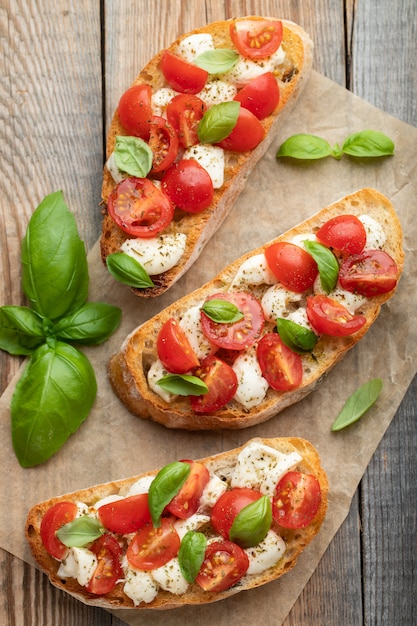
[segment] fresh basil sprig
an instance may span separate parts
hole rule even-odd
[[[111,275],[120,282],[129,286],[139,288],[145,288],[152,287],[155,285],[142,265],[133,257],[123,252],[117,252],[106,256],[106,265]]]
[[[308,240],[305,240],[303,243],[306,249],[316,262],[318,267],[322,287],[328,295],[333,290],[337,283],[339,272],[339,265],[337,260],[332,251],[321,243]]]
[[[271,502],[269,497],[265,495],[250,504],[241,509],[241,510],[235,518],[229,532],[229,539],[243,548],[248,548],[256,545],[264,539],[270,528],[272,520],[272,515]]]
[[[381,379],[377,378],[368,381],[359,387],[347,400],[332,426],[332,431],[338,431],[352,424],[360,419],[376,401],[382,390],[383,384]]]
[[[216,143],[221,141],[227,137],[232,131],[236,124],[239,115],[240,103],[235,100],[212,105],[205,113],[198,126],[198,136],[200,143]]]
[[[212,321],[219,323],[233,323],[243,318],[244,316],[235,304],[226,300],[219,298],[214,298],[205,302],[201,309]]]
[[[90,543],[104,534],[105,530],[98,519],[87,516],[81,516],[62,526],[56,532],[58,538],[63,544],[69,547],[83,547]]]
[[[284,344],[288,346],[292,350],[300,354],[304,354],[312,351],[314,348],[318,340],[318,336],[311,330],[291,320],[284,318],[277,318],[277,327],[278,333]]]
[[[160,518],[164,509],[179,491],[187,479],[190,473],[190,464],[185,462],[176,461],[163,467],[155,477],[150,486],[148,494],[148,500],[149,508],[153,525],[156,528],[160,526]]]
[[[180,569],[185,579],[191,584],[193,584],[200,570],[202,564],[204,560],[207,543],[207,539],[203,533],[194,531],[188,531],[184,536],[181,543],[178,555]]]
[[[164,390],[175,395],[186,396],[194,395],[195,396],[204,395],[208,393],[208,387],[201,379],[193,375],[181,374],[167,374],[158,380],[156,383]]]
[[[131,176],[142,178],[146,177],[152,167],[153,155],[152,150],[146,142],[140,138],[132,136],[116,136],[114,156],[115,162],[119,170],[126,173]]]
[[[235,65],[240,56],[236,51],[224,48],[222,49],[218,48],[213,50],[207,50],[197,56],[194,60],[194,64],[205,70],[211,74],[221,74],[230,71]]]

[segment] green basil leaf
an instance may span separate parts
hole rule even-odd
[[[157,381],[157,384],[166,391],[175,395],[186,396],[196,396],[203,395],[208,393],[208,387],[200,378],[191,375],[171,374],[167,374]]]
[[[222,48],[218,48],[213,50],[208,50],[200,54],[194,59],[193,63],[211,74],[221,74],[230,71],[235,65],[239,58],[239,54],[233,50]]]
[[[311,330],[291,320],[283,318],[277,318],[277,330],[284,344],[288,346],[292,350],[300,354],[311,352],[314,348],[318,340],[318,336]]]
[[[394,154],[394,144],[390,138],[381,132],[370,130],[365,130],[360,132],[349,135],[343,144],[342,151],[346,154],[356,157],[376,157],[390,155]]]
[[[167,505],[179,491],[190,474],[190,464],[184,462],[176,461],[163,467],[155,477],[150,486],[148,494],[148,501],[152,522],[154,527],[159,527],[161,514]]]
[[[226,300],[214,298],[216,299],[207,300],[202,307],[202,311],[213,321],[219,323],[233,323],[243,318],[244,316],[235,304]]]
[[[308,134],[300,134],[296,134],[288,138],[279,148],[276,157],[289,157],[297,159],[312,160],[324,158],[329,156],[333,153],[330,144],[325,140],[317,136]]]
[[[205,552],[207,544],[207,539],[203,533],[194,531],[188,531],[183,538],[180,547],[178,555],[180,569],[185,579],[191,584],[193,584],[199,572],[205,557]]]
[[[56,323],[54,328],[57,338],[66,341],[72,341],[79,344],[96,345],[100,344],[109,338],[120,324],[122,310],[116,307],[105,303],[88,303],[88,302],[69,316],[63,318]]]
[[[381,379],[378,378],[372,379],[360,386],[347,400],[341,411],[332,426],[332,431],[338,431],[359,420],[364,414],[376,401],[382,390],[383,384]]]
[[[0,349],[4,350],[13,355],[29,355],[40,345],[45,341],[45,338],[42,317],[30,308],[22,306],[11,306],[0,306]]]
[[[77,309],[88,299],[88,268],[84,244],[79,237],[74,216],[69,211],[64,201],[62,192],[58,191],[47,196],[35,210],[29,222],[25,237],[22,242],[21,254],[22,264],[22,287],[34,310],[45,317],[54,320]]]
[[[243,548],[248,548],[256,545],[264,539],[270,528],[272,521],[272,510],[270,498],[265,495],[262,497],[241,509],[241,510],[235,518],[229,532],[229,539]]]
[[[129,286],[139,288],[144,288],[153,287],[154,284],[144,268],[138,261],[131,256],[123,252],[117,252],[107,256],[106,259],[107,268],[113,277],[120,282]]]
[[[57,530],[56,535],[63,544],[69,547],[83,547],[90,543],[104,534],[105,530],[98,519],[87,516],[81,516],[64,525]]]
[[[198,136],[200,143],[216,143],[222,141],[231,133],[237,122],[240,108],[240,103],[236,101],[229,101],[213,105],[206,111],[198,126]]]
[[[133,176],[141,178],[145,178],[151,169],[152,165],[153,155],[152,150],[146,142],[140,138],[132,136],[116,136],[114,156],[115,162],[119,170]]]
[[[333,290],[337,283],[339,272],[339,265],[337,260],[332,251],[321,243],[307,240],[306,239],[303,243],[306,249],[316,262],[318,267],[322,287],[328,295]]]
[[[13,447],[20,464],[24,467],[35,466],[47,460],[61,448],[71,434],[75,432],[89,414],[96,398],[97,386],[94,370],[86,357],[74,347],[48,338],[47,342],[41,346],[32,354],[26,367],[15,388],[11,403],[11,419]]]

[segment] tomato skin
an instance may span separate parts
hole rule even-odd
[[[200,367],[196,370],[195,375],[201,378],[205,383],[209,390],[207,394],[199,396],[190,396],[190,403],[193,411],[201,413],[213,412],[225,405],[233,398],[236,392],[238,384],[237,376],[232,368],[226,363],[214,355],[210,355],[201,362]]]
[[[195,354],[185,333],[174,318],[170,318],[163,325],[158,335],[157,342],[157,350],[158,356],[164,366],[169,372],[177,374],[184,374],[188,372],[199,365],[199,360]]]
[[[282,341],[277,333],[267,333],[262,337],[257,346],[257,357],[262,374],[272,388],[278,391],[287,391],[298,387],[302,384],[303,370],[302,360],[299,354],[295,353],[287,346]]]
[[[249,110],[241,106],[240,108],[237,122],[230,134],[224,139],[217,144],[224,149],[232,151],[241,152],[252,150],[265,138],[265,130],[264,128],[256,116]]]
[[[108,211],[114,222],[124,231],[133,236],[144,238],[155,237],[168,227],[174,217],[174,207],[169,198],[148,179],[142,178],[129,177],[122,180],[112,191],[108,199]]]
[[[310,323],[318,334],[323,334],[331,336],[348,336],[360,330],[366,322],[366,317],[362,315],[352,315],[341,303],[334,299],[320,294],[321,295],[309,296],[307,299],[307,316]]]
[[[277,242],[265,249],[265,255],[269,268],[284,287],[293,292],[301,293],[312,287],[318,274],[318,270],[317,265],[312,256],[299,246],[288,242]]]
[[[223,493],[216,502],[213,507],[211,514],[211,523],[215,531],[225,539],[229,540],[229,533],[235,518],[240,511],[246,506],[259,499],[262,495],[260,492],[250,488],[233,488]]]
[[[366,231],[362,222],[355,215],[341,215],[333,218],[323,224],[316,234],[317,239],[326,246],[344,254],[351,255],[360,253],[364,249],[366,242]]]
[[[244,108],[250,111],[260,120],[261,120],[272,114],[278,105],[280,98],[280,93],[278,84],[272,72],[267,72],[259,76],[243,87],[236,95],[234,100],[239,101]]]
[[[205,487],[209,481],[210,475],[208,470],[205,465],[199,462],[187,460],[186,462],[190,464],[190,474],[178,493],[166,507],[166,510],[173,515],[181,519],[187,519],[197,512],[199,505],[201,496]]]
[[[114,587],[117,581],[123,577],[123,571],[121,566],[122,550],[120,546],[114,537],[108,534],[104,534],[93,542],[89,549],[98,557],[98,564],[92,577],[86,586],[87,591],[96,595],[103,595],[110,592]]]
[[[209,207],[213,201],[214,191],[212,180],[207,171],[194,159],[182,159],[170,167],[165,174],[161,182],[161,187],[164,192],[176,206],[190,213],[198,213]]]
[[[59,502],[48,509],[42,519],[40,527],[40,533],[43,545],[49,554],[58,560],[62,560],[66,555],[68,551],[68,547],[61,542],[56,535],[57,530],[66,524],[74,520],[77,514],[78,509],[75,503],[67,501]]]
[[[157,116],[153,116],[150,126],[149,145],[154,155],[152,165],[151,174],[159,173],[167,169],[174,161],[178,153],[178,138],[174,129],[168,124],[164,118]]]
[[[129,563],[134,567],[141,570],[153,570],[163,565],[173,558],[178,552],[180,545],[180,538],[173,525],[172,521],[168,518],[161,518],[161,524],[158,528],[154,528],[151,524],[146,525],[134,535],[126,551],[126,556]]]
[[[397,285],[399,272],[396,262],[386,252],[379,250],[364,250],[361,254],[355,255],[347,260],[341,265],[339,273],[339,280],[342,287],[348,291],[368,297],[379,295],[392,291]]]
[[[206,591],[219,592],[228,589],[238,582],[245,574],[249,566],[249,560],[244,550],[234,543],[229,541],[216,541],[207,546],[205,554],[205,558],[196,579],[197,584]]]
[[[198,134],[198,126],[207,108],[206,104],[198,97],[192,94],[180,94],[175,96],[169,103],[166,111],[169,124],[173,127],[177,134],[180,145],[186,148],[190,147],[199,143]]]
[[[162,56],[161,63],[161,70],[168,84],[175,90],[182,93],[192,94],[196,94],[200,92],[206,84],[208,77],[208,72],[205,70],[184,60],[167,50],[165,50]]]
[[[118,113],[121,124],[128,133],[130,135],[136,136],[146,140],[148,139],[150,130],[150,123],[153,116],[151,101],[152,94],[152,90],[150,86],[145,84],[131,86],[121,97],[118,106]]]
[[[121,534],[125,534],[132,533],[143,527],[145,524],[150,522],[151,517],[148,505],[148,494],[144,493],[131,496],[101,506],[98,510],[98,517],[105,528],[111,532]]]
[[[272,502],[272,510],[273,518],[277,524],[283,527],[291,529],[303,528],[309,525],[316,516],[321,503],[321,490],[319,482],[315,476],[310,474],[306,474],[296,471],[289,471],[278,482]]]
[[[235,46],[242,55],[255,59],[265,58],[277,51],[281,43],[283,30],[282,22],[270,20],[255,20],[243,18],[234,20],[230,27],[230,36]]]

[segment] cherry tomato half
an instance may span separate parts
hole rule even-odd
[[[396,287],[398,279],[398,268],[396,263],[386,252],[379,250],[365,250],[360,254],[356,255],[346,260],[342,265],[339,272],[339,280],[342,287],[348,291],[369,297],[387,293]]]
[[[321,501],[321,490],[320,485],[316,477],[310,474],[306,474],[296,471],[289,471],[280,480],[276,488],[274,496],[272,500],[272,509],[273,517],[277,524],[289,529],[303,528],[309,525],[317,514]]]
[[[111,217],[120,228],[129,234],[137,237],[146,238],[154,237],[166,229],[173,219],[174,207],[169,198],[148,179],[142,178],[129,177],[121,181],[113,190],[108,199],[108,210]]]
[[[262,19],[258,20],[243,18],[234,20],[230,27],[230,36],[235,46],[242,55],[255,59],[263,58],[271,55],[278,50],[282,40],[282,35],[283,31],[282,22]]]
[[[98,510],[98,516],[101,522],[106,529],[112,532],[122,534],[132,533],[140,529],[147,523],[151,521],[151,517],[148,505],[148,494],[144,493],[127,497],[101,506]]]
[[[317,265],[313,258],[304,248],[288,242],[277,242],[265,249],[265,256],[269,267],[278,280],[289,290],[294,292],[301,293],[312,287],[318,273]]]
[[[177,374],[184,374],[188,372],[199,365],[199,361],[185,333],[174,318],[170,318],[163,325],[158,335],[157,342],[157,350],[158,356],[164,366],[169,372]]]
[[[89,549],[97,556],[98,564],[92,577],[86,586],[88,591],[97,595],[102,595],[110,592],[114,587],[117,581],[123,577],[123,571],[121,566],[122,550],[120,546],[114,537],[108,534],[104,534],[92,543]]]
[[[362,315],[352,315],[341,303],[334,299],[324,295],[316,295],[307,297],[307,316],[310,323],[319,334],[325,334],[331,336],[348,336],[360,330],[366,322],[366,317]]]
[[[59,502],[47,510],[41,521],[40,529],[40,533],[43,545],[49,554],[55,558],[60,560],[64,558],[68,551],[68,547],[61,542],[56,535],[57,530],[66,524],[74,520],[77,514],[78,509],[76,504],[68,501]]]
[[[277,333],[267,333],[262,337],[257,346],[257,358],[263,376],[272,388],[279,391],[286,391],[297,388],[301,385],[303,373],[302,361],[300,355],[294,352],[287,346],[282,341]]]
[[[141,570],[152,570],[160,567],[177,555],[180,545],[180,538],[169,518],[161,518],[161,524],[158,528],[154,528],[151,524],[145,526],[134,535],[127,549],[126,556],[129,563],[134,567]]]
[[[198,134],[198,126],[207,108],[205,103],[198,97],[192,94],[180,94],[173,97],[169,103],[166,110],[168,123],[173,127],[177,134],[181,146],[187,148],[199,143]]]
[[[205,487],[209,481],[210,477],[209,471],[205,465],[196,461],[183,461],[190,464],[190,473],[180,490],[166,507],[166,510],[173,515],[181,519],[187,519],[197,512],[199,505],[201,496]]]
[[[229,539],[229,534],[235,518],[240,511],[246,506],[252,503],[260,498],[262,494],[258,491],[248,488],[233,488],[223,493],[216,502],[213,507],[211,514],[211,523],[215,531],[225,539]]]
[[[150,123],[153,115],[151,102],[152,90],[150,86],[145,84],[139,84],[131,87],[121,96],[118,107],[118,113],[121,124],[129,134],[147,140],[149,136],[150,128]]]
[[[229,402],[234,396],[236,392],[238,384],[237,376],[232,368],[226,363],[214,355],[210,355],[202,361],[200,367],[196,370],[195,375],[202,379],[208,388],[208,393],[200,396],[190,396],[190,401],[192,409],[196,412],[203,413],[208,413],[216,411]]]
[[[161,70],[168,84],[175,90],[182,93],[192,94],[196,94],[200,92],[206,84],[208,77],[208,72],[197,66],[192,64],[165,49],[161,61]]]
[[[237,122],[230,134],[217,144],[224,149],[232,151],[241,152],[252,150],[262,141],[265,135],[265,130],[256,116],[249,110],[241,106],[240,108]]]
[[[216,541],[207,546],[204,560],[196,579],[197,584],[206,591],[219,592],[228,589],[240,580],[245,574],[249,566],[249,560],[244,550],[234,543],[229,541]]]
[[[366,245],[366,231],[362,222],[355,215],[341,215],[333,218],[328,221],[320,228],[316,234],[317,239],[326,246],[342,253],[350,255],[360,253]]]
[[[161,182],[161,187],[164,192],[176,206],[190,213],[199,213],[208,207],[212,202],[214,195],[214,190],[212,180],[207,171],[195,159],[181,159],[167,170]]]
[[[157,116],[153,116],[150,126],[149,145],[153,153],[153,157],[151,174],[159,173],[167,169],[174,161],[178,153],[178,138],[174,129],[168,124],[164,118]]]
[[[240,90],[233,100],[239,101],[244,108],[250,111],[260,120],[265,118],[271,114],[275,110],[278,105],[280,97],[280,93],[278,84],[272,72],[266,72],[251,81]]]

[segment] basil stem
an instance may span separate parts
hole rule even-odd
[[[56,534],[59,540],[65,545],[69,547],[83,547],[90,543],[104,534],[105,530],[98,519],[87,516],[81,516],[64,525],[57,530]]]
[[[233,323],[243,318],[244,316],[235,304],[226,300],[214,298],[206,301],[202,307],[202,311],[213,321],[219,323]]]
[[[155,286],[153,282],[144,268],[135,258],[123,252],[117,252],[106,256],[106,265],[111,275],[120,282],[129,286],[137,288],[146,288]]]
[[[333,431],[338,431],[352,424],[360,419],[364,414],[376,401],[382,390],[383,384],[381,379],[377,378],[368,381],[358,388],[347,400],[337,418],[334,422],[331,429]]]
[[[277,318],[277,330],[284,344],[288,346],[292,350],[300,354],[304,354],[312,351],[314,348],[318,340],[318,336],[311,330],[291,320],[283,318]]]
[[[200,378],[191,375],[171,374],[167,374],[158,380],[156,384],[166,391],[175,395],[186,396],[196,396],[208,394],[208,387]]]
[[[270,528],[272,520],[272,510],[270,498],[266,494],[255,501],[241,509],[241,510],[235,518],[229,532],[229,539],[243,548],[248,548],[256,545],[264,539]]]
[[[148,496],[148,502],[153,526],[156,528],[160,526],[160,518],[163,511],[166,506],[180,490],[190,473],[190,465],[184,462],[176,461],[163,467],[158,473],[150,485]]]
[[[188,531],[184,536],[181,543],[178,555],[180,569],[185,579],[191,584],[193,584],[199,572],[205,557],[205,552],[207,544],[207,539],[203,533],[194,531]]]
[[[329,248],[318,242],[306,240],[303,242],[306,249],[311,255],[317,264],[319,272],[321,284],[326,293],[328,294],[333,290],[337,283],[339,272],[339,265],[335,256]]]

